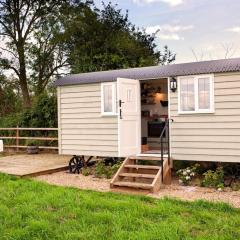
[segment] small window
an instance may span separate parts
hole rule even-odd
[[[184,78],[186,79],[181,79],[180,85],[181,99],[180,97],[181,107],[181,111],[195,111],[194,86],[194,78]]]
[[[211,108],[210,97],[211,90],[210,87],[210,78],[198,78],[198,97],[199,109],[205,109],[207,110]]]
[[[101,111],[102,115],[115,115],[116,113],[116,84],[114,83],[102,83],[101,86]]]
[[[205,76],[201,76],[179,77],[179,113],[209,113],[214,111],[213,92],[213,76],[209,75]]]

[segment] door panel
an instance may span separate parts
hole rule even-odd
[[[134,155],[140,153],[140,132],[141,132],[140,128],[141,124],[140,101],[140,87],[139,80],[128,79],[118,78],[117,81],[117,86],[119,109],[119,156],[124,157],[131,155]]]

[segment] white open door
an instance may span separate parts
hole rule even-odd
[[[117,78],[117,89],[118,105],[119,117],[118,123],[119,132],[118,130],[119,138],[119,156],[122,157],[139,154],[141,147],[141,121],[140,98],[140,85],[139,80],[121,78]]]

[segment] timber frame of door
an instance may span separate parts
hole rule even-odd
[[[167,80],[168,90],[168,117],[170,120],[171,116],[171,98],[170,81],[170,77],[167,77],[166,80]],[[138,149],[138,155],[140,156],[142,154],[141,151],[141,90],[139,91],[140,105],[140,120],[139,118],[140,127],[138,132],[138,136],[140,140],[139,143],[140,143]],[[119,140],[120,134],[120,125],[119,106],[118,109],[118,156],[121,157],[120,154],[120,138]],[[171,157],[171,122],[169,122],[169,141],[170,147],[169,149],[170,153],[169,153]],[[147,79],[143,79],[139,80],[140,84],[142,82],[140,81],[149,80]],[[117,96],[119,96],[118,89],[117,87]],[[161,154],[155,154],[154,155],[158,156]],[[149,79],[150,80],[155,80],[153,79]]]
[[[127,79],[125,78],[117,78],[117,94],[118,114],[117,113],[118,119],[118,157],[129,157],[127,156],[122,156],[120,153],[120,117],[119,100],[119,86],[118,84],[119,80],[123,79]],[[139,120],[138,118],[139,123],[138,134],[138,143],[139,141],[137,153],[133,155],[141,154],[141,98],[141,92],[139,87],[138,97],[140,98],[138,100],[139,104],[138,108],[140,112],[139,113]],[[138,81],[140,86],[140,80],[134,79],[131,80],[134,81]]]
[[[171,105],[171,101],[169,100],[171,100],[170,93],[171,95],[170,84],[170,77],[166,77],[168,78],[165,78],[167,82],[168,98],[168,119],[171,119],[171,108],[170,110]],[[139,152],[138,156],[147,156],[158,157],[162,154],[143,154],[141,151],[141,141],[140,144]],[[171,156],[171,125],[172,121],[169,121],[169,144],[170,158]],[[144,79],[140,80],[140,82],[140,84],[142,80],[143,81],[149,80],[147,79]],[[141,134],[141,128],[140,131],[140,139],[142,135]],[[141,102],[140,104],[140,111],[141,109]],[[140,125],[141,123],[141,116],[140,118]],[[150,80],[154,80],[155,79],[148,79]],[[141,100],[141,95],[140,98]]]

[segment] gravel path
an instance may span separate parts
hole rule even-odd
[[[199,187],[185,186],[180,186],[176,184],[172,184],[167,186],[166,185],[161,189],[159,193],[155,195],[155,194],[151,196],[158,198],[165,197],[172,197],[179,198],[183,200],[193,201],[196,200],[200,199],[217,202],[224,202],[229,204],[237,208],[240,208],[240,191],[233,191],[226,189],[225,190],[220,192],[214,189],[210,188]]]
[[[240,191],[235,191],[225,190],[221,192],[208,188],[197,187],[187,186],[179,186],[176,182],[171,185],[166,185],[162,187],[158,194],[150,194],[148,195],[156,198],[169,197],[173,197],[178,198],[184,200],[193,201],[198,199],[209,200],[207,201],[225,202],[237,208],[240,208]],[[76,187],[82,189],[87,189],[105,192],[110,191],[110,180],[104,179],[95,178],[92,176],[84,176],[80,174],[78,175],[71,174],[64,172],[60,172],[52,174],[39,176],[35,179],[42,181],[55,185],[68,186]]]
[[[84,176],[81,174],[70,174],[66,172],[57,172],[57,173],[45,175],[40,176],[36,177],[36,179],[47,182],[50,184],[64,186],[70,186],[82,189],[87,189],[106,192],[111,190],[110,189],[110,179],[103,179],[95,178],[92,176]]]

